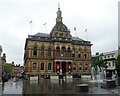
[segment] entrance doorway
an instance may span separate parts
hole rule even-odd
[[[66,73],[66,62],[62,62],[62,73]]]

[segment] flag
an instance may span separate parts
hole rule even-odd
[[[76,31],[76,27],[74,27],[75,32]]]
[[[29,22],[32,23],[32,20]]]
[[[46,23],[42,24],[45,25],[46,25]]]
[[[87,30],[88,29],[85,29],[85,33]]]

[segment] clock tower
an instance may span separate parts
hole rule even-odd
[[[62,23],[62,12],[61,12],[59,4],[58,5],[58,9],[57,14],[56,23]]]

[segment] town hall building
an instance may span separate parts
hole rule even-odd
[[[28,38],[26,38],[25,47],[24,60],[24,64],[25,70],[24,68],[25,75],[30,76],[38,76],[41,78],[51,78],[55,76],[56,76],[57,79],[63,78],[63,76],[70,76],[74,78],[76,77],[80,77],[83,74],[90,74],[91,72],[91,49],[92,43],[91,45],[90,41],[86,41],[78,37],[73,37],[70,33],[70,31],[64,23],[63,25],[62,14],[62,13],[59,7],[58,8],[56,22],[55,26],[52,29],[50,33],[51,34],[39,33],[38,33],[34,35],[28,35]]]

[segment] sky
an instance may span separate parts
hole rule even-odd
[[[63,22],[70,30],[72,36],[76,36],[82,39],[90,41],[93,44],[91,48],[92,54],[94,54],[97,52],[101,53],[110,51],[117,50],[118,46],[118,1],[120,0],[0,0],[0,44],[2,47],[3,52],[1,53],[6,53],[6,59],[9,63],[13,61],[16,63],[14,64],[19,64],[23,65],[23,61],[24,51],[25,41],[28,36],[29,35],[33,35],[39,32],[44,33],[50,33],[56,22],[56,13],[58,9],[58,3],[60,3],[60,8],[62,12]],[[32,20],[32,31],[31,29],[31,25],[30,21]],[[76,31],[75,32],[74,27],[76,27]],[[87,29],[87,32],[85,32],[85,29]],[[43,24],[46,23],[46,25]]]

